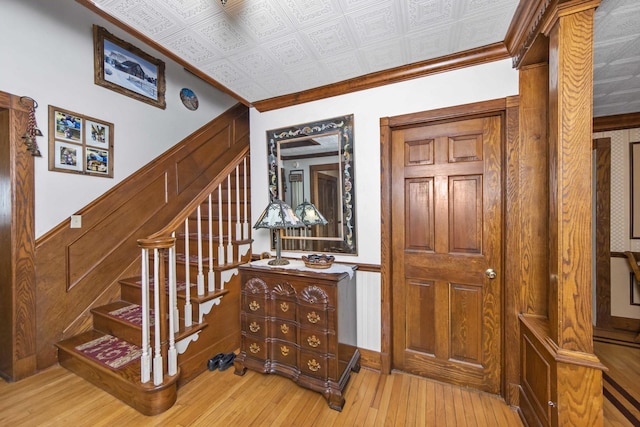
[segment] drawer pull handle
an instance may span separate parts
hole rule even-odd
[[[252,311],[256,311],[260,309],[260,304],[256,302],[258,301],[253,300],[249,305],[250,310]]]
[[[283,356],[287,356],[289,354],[290,350],[288,347],[283,345],[282,347],[281,345],[281,353]]]
[[[261,350],[260,346],[256,343],[252,343],[249,347],[250,352],[254,354],[255,354],[261,351]]]
[[[320,368],[321,367],[319,363],[314,359],[310,359],[307,364],[308,364],[309,371],[310,370],[314,372],[317,372]]]
[[[320,321],[320,317],[314,310],[313,312],[309,312],[307,315],[307,318],[310,323],[315,324]]]
[[[320,340],[314,335],[311,336],[307,338],[307,340],[308,343],[311,347],[316,348],[320,345]]]
[[[255,321],[251,323],[249,327],[250,331],[255,333],[256,332],[257,332],[261,329],[259,323],[258,325]]]
[[[283,334],[288,334],[289,330],[289,329],[288,325],[284,324],[281,324],[280,328]]]
[[[281,311],[283,312],[287,312],[289,308],[289,307],[288,303],[284,302],[283,301],[280,305]]]

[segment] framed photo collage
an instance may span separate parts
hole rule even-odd
[[[49,106],[49,170],[53,171],[82,174],[103,177],[113,178],[113,133],[114,125],[110,123],[53,106]]]

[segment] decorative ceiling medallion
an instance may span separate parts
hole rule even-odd
[[[185,107],[190,110],[193,111],[197,110],[199,106],[199,102],[196,94],[192,90],[187,88],[183,88],[180,92],[180,98]]]

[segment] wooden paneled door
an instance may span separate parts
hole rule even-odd
[[[394,368],[456,384],[473,387],[493,393],[499,393],[501,381],[501,325],[502,193],[501,176],[502,116],[498,114],[428,125],[420,125],[394,130],[391,136],[391,234],[393,303],[392,307],[393,341],[392,363]]]

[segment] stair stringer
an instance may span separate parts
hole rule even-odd
[[[190,341],[184,352],[178,354],[178,366],[182,372],[178,384],[179,388],[207,370],[207,361],[216,354],[236,351],[240,345],[240,283],[238,274],[232,274],[225,287],[226,293],[223,298],[216,298],[217,302],[207,303],[207,307],[198,308],[202,317],[201,322],[208,326],[200,331],[197,338]]]

